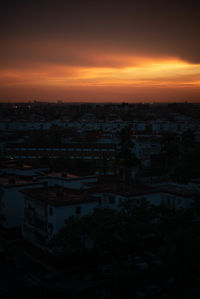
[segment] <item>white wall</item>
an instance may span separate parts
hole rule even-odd
[[[140,200],[144,199],[152,205],[157,206],[163,205],[168,206],[172,208],[178,209],[181,208],[186,208],[186,209],[190,207],[193,201],[192,197],[183,197],[172,194],[162,192],[146,194],[129,196],[126,197],[121,195],[106,192],[104,193],[99,193],[94,195],[100,197],[102,202],[101,206],[102,208],[106,208],[106,207],[120,210],[119,206],[122,201],[127,199],[132,200],[137,204],[139,204]],[[110,197],[114,197],[114,203],[110,203],[109,200]]]
[[[69,217],[74,216],[80,216],[78,217],[84,216],[91,213],[92,214],[94,210],[98,205],[98,201],[93,201],[95,202],[82,203],[74,205],[62,206],[57,207],[53,206],[48,206],[48,222],[49,224],[53,224],[53,234],[57,234],[60,230],[61,228],[65,226],[65,222]],[[77,207],[81,207],[81,212],[80,214],[76,214],[76,209]],[[51,217],[49,214],[49,209],[51,208],[53,209],[53,213]]]
[[[18,186],[14,187],[10,187],[4,188],[4,193],[2,199],[2,213],[5,217],[4,227],[6,228],[10,228],[21,227],[23,218],[24,206],[24,194],[20,192],[21,190],[29,188],[40,188],[44,185],[42,184],[27,184],[27,186],[25,185]]]

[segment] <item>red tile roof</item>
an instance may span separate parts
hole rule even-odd
[[[62,206],[71,205],[82,204],[90,202],[94,202],[98,200],[97,198],[90,195],[87,190],[74,190],[66,188],[58,187],[45,187],[47,188],[27,189],[23,190],[23,193],[29,198],[38,201],[46,203],[53,206]]]

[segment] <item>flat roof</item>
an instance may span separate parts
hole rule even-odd
[[[145,185],[140,183],[128,182],[117,180],[112,180],[114,181],[106,182],[100,182],[94,183],[93,182],[85,184],[91,188],[89,190],[91,194],[98,193],[111,193],[116,194],[127,197],[134,196],[149,194],[164,193],[172,194],[183,197],[188,197],[197,195],[199,192],[195,190],[191,189],[188,189],[181,186],[177,186],[173,184],[162,184],[158,186],[153,186]]]
[[[26,189],[22,191],[30,199],[46,203],[53,206],[62,206],[71,205],[82,204],[90,202],[95,202],[99,200],[95,197],[89,194],[87,190],[77,190],[65,188],[57,186],[55,187],[34,188]]]
[[[186,188],[188,187],[172,184],[163,184],[158,186],[158,189],[164,193],[174,194],[175,195],[183,197],[188,197],[197,195],[199,192],[196,190]]]
[[[115,181],[107,182],[87,183],[87,184],[90,188],[89,190],[91,194],[94,193],[102,193],[104,192],[116,194],[127,197],[132,196],[143,195],[148,194],[159,193],[160,191],[156,188],[141,184],[137,184],[133,182],[128,183],[124,181],[120,181],[116,180]]]
[[[4,186],[17,186],[27,184],[34,183],[30,180],[27,180],[19,178],[13,177],[13,181],[12,182],[12,178],[7,176],[4,176],[0,177],[0,184],[2,184]]]

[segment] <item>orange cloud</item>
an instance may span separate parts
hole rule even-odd
[[[96,66],[91,65],[85,66],[78,65],[60,64],[45,62],[19,68],[15,67],[4,68],[0,70],[0,85],[5,95],[7,90],[9,95],[9,88],[14,94],[15,88],[20,95],[20,88],[24,90],[34,90],[40,95],[41,90],[46,90],[46,99],[49,95],[48,88],[57,91],[60,99],[60,94],[66,95],[67,90],[76,90],[75,95],[88,90],[98,88],[105,89],[108,94],[112,94],[113,90],[119,88],[124,91],[125,87],[130,94],[134,89],[141,90],[145,88],[148,90],[158,88],[161,95],[162,93],[161,89],[170,88],[174,90],[183,88],[194,89],[196,93],[200,92],[200,64],[191,64],[176,58],[158,58],[137,56],[113,55],[107,53],[101,54],[94,53],[90,59],[96,61]],[[107,66],[106,61],[110,59],[114,61]],[[101,63],[97,61],[102,59]],[[109,66],[113,64],[115,66]]]

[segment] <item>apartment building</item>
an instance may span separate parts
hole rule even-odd
[[[25,239],[33,243],[39,247],[44,248],[48,243],[65,225],[70,216],[79,217],[92,213],[99,204],[99,199],[91,195],[85,190],[74,190],[61,187],[47,187],[36,189],[27,189],[23,191],[25,197],[24,200],[24,208],[23,227],[22,232]]]
[[[91,143],[71,143],[67,144],[50,146],[50,145],[45,146],[33,145],[26,143],[11,143],[6,145],[5,150],[5,155],[7,159],[11,157],[15,159],[40,159],[47,156],[52,159],[64,157],[72,159],[79,159],[94,160],[107,159],[114,160],[118,149],[116,143]]]
[[[27,188],[33,188],[31,189],[40,188],[43,186],[43,183],[37,182],[30,182],[26,180],[13,177],[9,177],[3,176],[4,177],[0,177],[0,209],[1,223],[5,229],[21,229],[22,221],[23,217],[24,203],[24,194],[20,192]]]
[[[167,207],[173,209],[186,209],[190,208],[194,200],[199,193],[199,190],[190,189],[186,186],[182,187],[177,184],[164,184],[152,186],[140,184],[128,183],[120,181],[114,181],[109,183],[105,183],[101,182],[89,184],[90,188],[90,193],[94,196],[98,196],[101,207],[106,208],[111,208],[119,210],[124,201],[130,200],[136,205],[140,205],[143,200],[147,201],[150,205],[155,206],[162,206]]]

